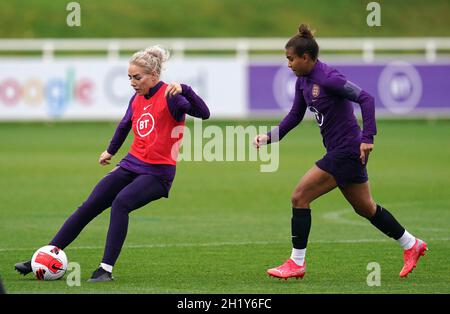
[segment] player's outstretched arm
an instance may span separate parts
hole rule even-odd
[[[299,86],[299,80],[297,80],[294,100],[291,109],[278,126],[273,129],[267,134],[267,138],[264,138],[267,144],[273,143],[279,141],[302,121],[307,107],[306,103],[304,99],[302,90]]]
[[[108,154],[111,156],[115,155],[122,145],[126,139],[132,127],[132,120],[131,122],[132,114],[132,102],[136,94],[130,99],[130,101],[127,110],[123,118],[119,123],[107,149],[102,155],[106,152]],[[99,162],[101,163],[99,158]],[[107,164],[102,164],[105,165]]]

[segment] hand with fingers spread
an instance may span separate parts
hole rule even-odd
[[[167,87],[165,93],[165,97],[171,97],[176,95],[182,93],[182,88],[180,84],[176,82],[171,82]]]
[[[266,134],[260,134],[255,137],[253,141],[253,145],[258,149],[263,145],[267,144],[269,140],[269,136]]]
[[[111,160],[112,156],[111,154],[110,154],[106,151],[105,151],[100,155],[99,159],[99,163],[102,165],[107,165],[111,163],[109,161]]]
[[[374,148],[374,144],[365,143],[361,143],[360,148],[360,159],[363,165],[364,163],[365,165],[366,160],[370,153],[373,149]]]

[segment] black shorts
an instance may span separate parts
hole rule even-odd
[[[344,187],[350,184],[358,183],[357,184],[368,182],[368,176],[366,166],[368,161],[368,157],[366,157],[366,163],[363,165],[359,157],[359,154],[354,152],[348,152],[336,151],[334,152],[329,152],[321,159],[316,162],[316,165],[321,169],[331,174],[335,179],[339,187]]]

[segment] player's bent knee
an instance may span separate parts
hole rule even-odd
[[[291,197],[291,201],[292,207],[297,208],[309,208],[309,204],[310,202],[306,199],[302,193],[293,193]]]
[[[362,209],[353,207],[354,210],[356,214],[365,218],[369,218],[369,217],[366,212]]]
[[[128,213],[129,211],[128,207],[129,207],[125,199],[118,198],[114,200],[111,207],[111,211]]]
[[[369,204],[365,206],[353,206],[354,211],[359,215],[363,217],[368,218],[373,217],[374,213],[375,215],[376,208],[376,204],[374,208],[374,206],[371,205],[373,204]]]

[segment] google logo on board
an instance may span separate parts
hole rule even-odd
[[[93,100],[93,93],[95,86],[92,80],[85,78],[75,79],[75,72],[72,68],[68,68],[64,77],[53,77],[46,80],[36,77],[31,77],[22,82],[15,78],[9,77],[0,80],[0,104],[9,107],[17,106],[22,103],[31,107],[37,107],[44,103],[48,105],[49,114],[52,116],[60,116],[71,103],[76,102],[88,106],[92,104]]]

